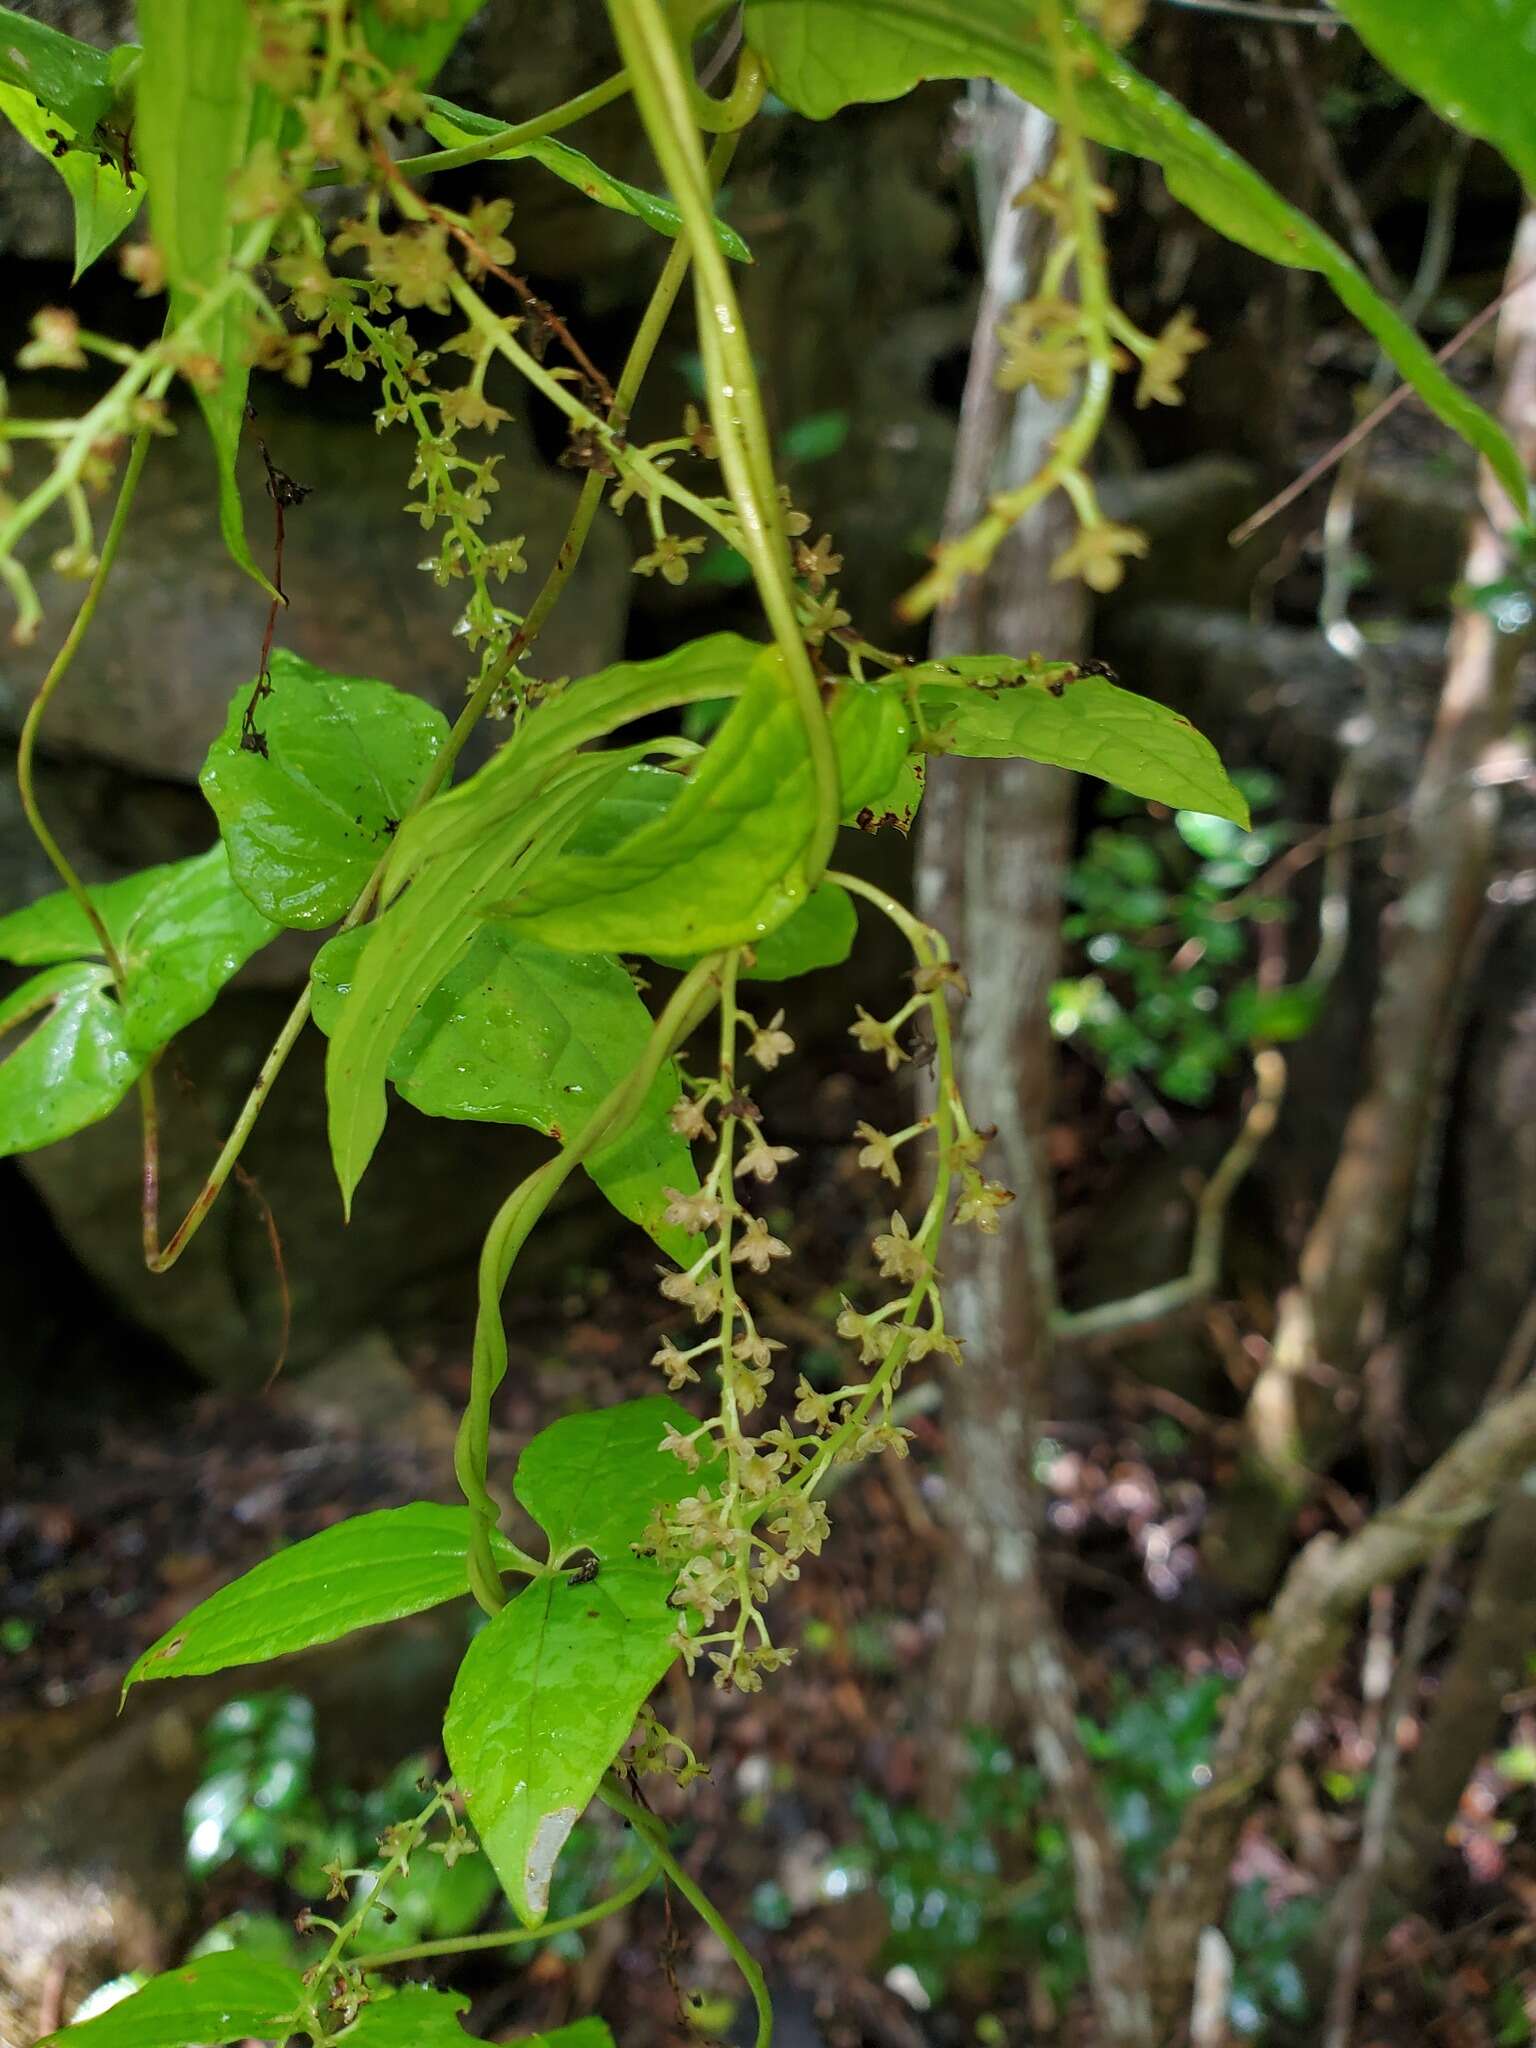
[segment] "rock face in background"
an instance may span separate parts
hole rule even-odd
[[[160,783],[194,784],[210,741],[221,728],[232,695],[255,674],[267,610],[266,596],[230,561],[209,510],[215,489],[211,454],[196,414],[184,412],[176,436],[153,448],[107,595],[47,721],[45,744],[51,758],[85,757]],[[434,548],[415,518],[404,513],[414,445],[405,429],[379,434],[369,419],[335,416],[299,402],[265,378],[252,395],[273,461],[313,493],[287,516],[284,585],[291,603],[278,620],[277,642],[338,673],[377,677],[435,700],[452,717],[461,706],[473,657],[452,631],[463,594],[439,587],[418,565]],[[544,673],[588,673],[615,657],[622,644],[629,579],[617,521],[600,523],[538,650]],[[526,534],[529,575],[507,585],[507,602],[533,589],[559,544],[580,486],[540,460],[516,421],[499,430],[498,531]],[[32,648],[0,650],[0,730],[11,738],[79,599],[77,589],[45,576],[39,584],[49,621]],[[244,452],[248,530],[257,559],[271,562],[272,516],[254,447]],[[36,396],[22,382],[17,389],[18,412]],[[79,403],[68,390],[50,394],[58,404]]]
[[[846,555],[841,599],[877,644],[918,647],[890,613],[937,531],[975,294],[953,88],[937,84],[896,105],[855,110],[831,125],[769,115],[749,132],[721,202],[757,259],[737,274],[793,496]],[[1283,622],[1267,623],[1283,538],[1276,527],[1236,554],[1224,536],[1266,493],[1266,467],[1295,454],[1287,393],[1255,387],[1305,286],[1214,244],[1164,197],[1143,192],[1147,235],[1118,248],[1133,306],[1156,325],[1186,296],[1214,335],[1181,415],[1136,414],[1106,448],[1105,507],[1149,531],[1154,547],[1103,612],[1099,645],[1129,686],[1178,704],[1235,760],[1275,767],[1297,819],[1321,820],[1345,750],[1358,744],[1359,678],[1303,617],[1309,570],[1289,569]],[[225,559],[211,514],[211,466],[199,421],[188,407],[179,437],[156,448],[108,601],[49,723],[38,782],[70,857],[94,880],[197,851],[212,835],[194,776],[233,692],[255,669],[265,600]],[[342,1231],[324,1139],[318,1040],[302,1046],[260,1126],[249,1156],[277,1215],[294,1294],[294,1363],[316,1359],[359,1327],[465,1297],[479,1231],[526,1149],[515,1133],[432,1124],[397,1106],[350,1231]],[[281,642],[344,673],[377,675],[457,709],[469,662],[451,631],[457,600],[416,568],[431,546],[407,515],[409,439],[375,432],[356,390],[322,369],[303,395],[263,378],[256,400],[272,458],[315,493],[290,519]],[[0,1176],[0,1230],[30,1244],[51,1219],[100,1290],[81,1294],[80,1327],[31,1312],[0,1251],[0,1299],[22,1299],[20,1371],[51,1371],[99,1324],[104,1300],[212,1378],[250,1383],[270,1368],[277,1324],[275,1279],[260,1213],[233,1189],[176,1275],[151,1281],[138,1261],[133,1118],[129,1114]],[[1356,525],[1370,613],[1389,620],[1390,711],[1369,739],[1362,809],[1388,809],[1402,797],[1439,679],[1437,611],[1459,572],[1467,465],[1372,459]],[[512,197],[517,261],[613,370],[663,253],[655,236],[524,163],[478,166],[438,183],[442,198]],[[606,513],[532,666],[542,674],[586,673],[623,651],[649,655],[721,624],[759,631],[749,594],[706,572],[680,589],[627,574],[644,522],[632,509],[627,529]],[[1313,1197],[1342,1127],[1374,980],[1375,917],[1391,891],[1374,844],[1358,860],[1352,949],[1319,1030],[1295,1050],[1284,1134],[1268,1151],[1254,1194],[1285,1232]],[[488,0],[439,83],[446,95],[516,121],[595,83],[613,67],[610,43],[587,0]],[[196,1094],[167,1083],[166,1212],[191,1194],[307,966],[308,940],[270,948],[180,1052]],[[71,238],[62,185],[19,141],[0,138],[0,329],[17,337],[29,312],[62,291]],[[527,533],[530,570],[506,601],[530,595],[562,532],[576,482],[554,465],[559,423],[526,394],[502,387],[500,531]],[[698,375],[685,302],[664,336],[634,424],[641,438],[672,434]],[[26,901],[52,886],[0,758],[0,904]],[[582,125],[571,138],[620,177],[659,183],[630,107],[620,102]],[[1475,1129],[1445,1160],[1447,1216],[1474,1218],[1498,1202]],[[52,642],[0,652],[0,756],[15,732]],[[102,42],[131,32],[131,10],[115,1],[44,0],[32,12]],[[106,259],[87,283],[93,323],[147,333],[154,314],[132,298]],[[241,458],[257,556],[269,548],[270,512],[254,447]],[[1525,1014],[1518,946],[1479,1032]],[[1489,1232],[1469,1221],[1456,1254],[1469,1262],[1467,1305],[1494,1299],[1476,1279]],[[1497,1088],[1468,1073],[1464,1100],[1477,1128],[1498,1120]],[[52,634],[62,633],[78,593],[44,579]],[[18,409],[60,402],[60,392],[19,380]],[[1189,446],[1241,449],[1144,469]],[[1170,33],[1147,50],[1153,69],[1186,45]],[[1304,880],[1296,949],[1305,954],[1312,910]]]
[[[933,379],[968,344],[969,296],[950,264],[962,227],[947,144],[954,93],[940,89],[824,127],[783,118],[761,122],[739,157],[725,202],[758,260],[738,273],[795,494],[849,556],[844,598],[877,642],[891,639],[890,606],[936,531],[953,426]],[[255,673],[266,601],[225,557],[213,518],[213,466],[198,414],[186,405],[176,437],[155,447],[104,606],[50,715],[39,765],[40,800],[72,859],[94,881],[201,850],[213,830],[194,778],[233,693]],[[246,1155],[277,1217],[293,1300],[292,1365],[303,1368],[361,1326],[468,1298],[478,1237],[530,1147],[517,1133],[427,1122],[398,1104],[349,1231],[343,1229],[324,1137],[320,1041],[295,1053]],[[458,710],[471,657],[451,630],[460,599],[417,569],[432,544],[405,514],[412,445],[403,429],[376,434],[361,391],[320,368],[306,393],[259,376],[252,394],[272,460],[314,492],[289,518],[279,642],[341,673],[377,676]],[[54,1227],[97,1284],[73,1336],[70,1318],[21,1314],[20,1372],[52,1373],[92,1337],[108,1301],[135,1327],[222,1384],[261,1384],[275,1357],[279,1295],[261,1212],[232,1186],[175,1273],[152,1279],[138,1253],[136,1121],[126,1107],[105,1126],[19,1162],[0,1182],[0,1221],[29,1239]],[[664,250],[641,223],[593,206],[531,162],[478,167],[440,185],[448,200],[503,193],[513,199],[517,262],[578,326],[599,361],[616,368]],[[312,942],[296,937],[269,948],[176,1053],[194,1088],[163,1082],[165,1227],[192,1196],[306,970]],[[546,675],[591,673],[625,649],[647,654],[725,622],[758,626],[736,592],[701,580],[680,591],[627,573],[642,531],[605,514],[530,666]],[[489,0],[439,82],[442,92],[513,121],[559,102],[612,70],[613,50],[580,0]],[[0,326],[18,341],[31,312],[63,291],[72,234],[62,184],[15,138],[0,138]],[[559,543],[578,483],[552,462],[561,440],[554,418],[510,382],[493,394],[515,417],[499,434],[498,530],[526,534],[529,576],[506,585],[508,604],[527,600]],[[42,576],[48,623],[33,649],[0,648],[0,905],[22,903],[56,885],[22,818],[8,771],[25,707],[78,602],[78,588]],[[694,387],[686,303],[659,350],[636,431],[671,434]],[[631,109],[621,103],[583,126],[573,139],[621,177],[659,184]],[[109,256],[87,279],[93,325],[149,333],[154,316],[119,282]],[[102,44],[132,33],[131,8],[45,0],[38,16]],[[80,407],[83,380],[17,379],[11,391],[18,412]],[[271,513],[254,444],[240,458],[256,557],[270,559]],[[602,1210],[584,1207],[574,1228],[587,1251],[603,1240]],[[796,451],[795,428],[820,419],[819,444]],[[63,535],[40,533],[40,560]]]

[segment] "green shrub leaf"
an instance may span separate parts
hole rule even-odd
[[[1495,420],[1458,388],[1416,334],[1374,290],[1343,249],[1192,115],[1076,20],[1068,24],[1084,66],[1075,87],[1084,125],[1095,141],[1159,163],[1171,193],[1224,235],[1278,264],[1319,272],[1441,419],[1486,455],[1519,507],[1526,504],[1527,483],[1518,455]],[[747,39],[764,60],[777,93],[800,112],[822,120],[849,104],[898,98],[926,78],[988,76],[1055,115],[1055,74],[1019,0],[746,0]],[[1414,68],[1459,98],[1474,68],[1485,69],[1495,95],[1503,93],[1499,140],[1519,129],[1526,161],[1533,147],[1524,118],[1529,96],[1514,88],[1502,53],[1514,39],[1497,0],[1476,0],[1487,28],[1470,27],[1461,6],[1438,0],[1412,0],[1414,22],[1434,16],[1433,60],[1427,40],[1419,45]],[[1401,23],[1400,0],[1350,0],[1343,12],[1370,22]],[[1492,119],[1480,96],[1473,100],[1473,122]],[[1459,53],[1453,69],[1448,53],[1453,43]],[[1529,69],[1530,55],[1512,60]]]
[[[507,785],[508,793],[523,795],[500,812],[483,804],[476,813],[452,812],[448,851],[439,845],[413,876],[409,890],[372,925],[351,976],[351,995],[334,1022],[326,1069],[331,1150],[346,1210],[382,1132],[387,1114],[385,1083],[396,1045],[425,1002],[464,955],[494,901],[514,885],[514,876],[534,872],[559,854],[568,832],[630,765],[625,753],[585,756],[554,779],[541,797],[530,798],[525,785]],[[431,806],[418,817],[431,818]]]
[[[1529,14],[1523,7],[1512,9],[1506,0],[1382,0],[1335,0],[1335,6],[1379,61],[1457,128],[1490,142],[1503,153],[1528,190],[1536,189],[1536,139],[1528,113],[1536,94],[1536,43],[1531,39]]]
[[[344,916],[365,885],[447,738],[447,721],[435,707],[381,681],[333,675],[286,650],[277,650],[270,659],[271,694],[262,702],[261,717],[266,753],[242,747],[242,729],[253,685],[237,690],[223,731],[210,750],[199,779],[219,821],[236,883],[264,915],[284,926],[319,930]]]
[[[420,1502],[354,1517],[279,1551],[203,1601],[139,1656],[124,1679],[123,1691],[142,1681],[202,1674],[295,1652],[335,1640],[355,1630],[411,1615],[467,1592],[468,1509]],[[503,1539],[495,1538],[507,1566],[514,1555]]]
[[[857,917],[850,897],[839,885],[822,883],[790,918],[754,946],[752,964],[741,967],[741,979],[768,981],[789,980],[845,961],[850,952],[857,932]],[[694,962],[672,956],[663,963],[684,968]]]
[[[112,1111],[154,1054],[209,1007],[218,991],[276,931],[234,886],[222,846],[191,860],[155,868],[89,892],[123,960],[128,1002],[119,1004],[93,928],[71,895],[61,891],[0,919],[0,959],[49,968],[0,1002],[0,1050],[0,1155],[33,1149],[69,1135]]]
[[[487,2044],[468,2034],[460,2023],[459,2015],[468,2010],[471,2002],[464,1994],[406,1984],[392,1996],[375,2000],[366,2005],[354,2023],[333,2038],[348,2048],[487,2048]]]
[[[666,1397],[652,1397],[563,1418],[542,1431],[522,1453],[513,1481],[518,1499],[547,1532],[552,1560],[589,1549],[599,1566],[588,1581],[556,1574],[529,1587],[476,1636],[459,1671],[443,1732],[448,1757],[482,1843],[523,1923],[537,1927],[547,1912],[550,1878],[561,1849],[628,1733],[638,1709],[673,1660],[679,1617],[668,1601],[675,1574],[632,1555],[657,1506],[709,1487],[714,1460],[692,1472],[659,1446],[667,1426],[687,1433],[696,1421]]]
[[[81,139],[79,131],[60,114],[50,112],[32,93],[0,82],[0,111],[23,137],[55,169],[69,191],[73,205],[75,254],[73,283],[134,220],[144,195],[144,183],[137,177],[126,177],[119,165]],[[0,19],[0,43],[4,38],[4,24]],[[61,154],[55,146],[59,141],[66,145]]]
[[[251,61],[255,17],[246,0],[139,0],[137,17],[144,46],[138,81],[133,150],[149,186],[151,227],[166,268],[173,320],[186,318],[202,294],[222,281],[230,265],[238,230],[232,216],[234,178],[259,143],[276,139],[282,110],[274,96],[254,83]],[[216,385],[197,393],[217,456],[221,529],[231,555],[263,588],[272,588],[249,552],[235,468],[249,386],[249,303],[237,292],[199,335],[199,347],[216,358],[220,372]]]
[[[455,1684],[443,1730],[448,1759],[481,1842],[523,1924],[537,1928],[547,1915],[551,1877],[558,1855],[632,1726],[638,1710],[674,1659],[679,1617],[668,1601],[673,1575],[650,1564],[605,1564],[589,1584],[556,1575],[536,1582],[492,1619],[470,1644]]]
[[[904,671],[906,682],[919,688],[921,705],[940,749],[971,758],[1025,758],[1093,775],[1138,797],[1229,819],[1245,827],[1250,823],[1247,802],[1229,779],[1214,748],[1180,713],[1095,675],[1056,675],[1056,663],[1045,680],[1029,665],[1000,656],[959,656]]]
[[[503,159],[531,158],[602,206],[637,218],[662,235],[675,239],[681,229],[681,216],[672,201],[613,176],[580,151],[554,137],[537,138],[498,153]],[[425,125],[434,139],[452,149],[500,133],[507,124],[464,109],[436,96],[428,96]],[[747,264],[753,260],[748,246],[733,228],[716,217],[713,222],[715,236],[725,254]]]
[[[388,1077],[405,1100],[427,1116],[528,1125],[562,1142],[578,1134],[605,1096],[637,1064],[653,1023],[628,973],[612,956],[563,953],[497,925],[482,929],[408,1022],[388,1061]],[[621,1214],[642,1226],[671,1257],[686,1265],[698,1250],[691,1236],[664,1222],[668,1186],[690,1193],[699,1185],[690,1148],[671,1128],[667,1114],[680,1093],[675,1068],[667,1062],[629,1129],[585,1161],[587,1172]],[[333,1031],[368,933],[362,927],[331,939],[313,964],[314,1014],[323,1031]]]
[[[484,0],[438,0],[438,4],[410,8],[383,4],[383,0],[365,0],[359,12],[364,36],[370,50],[392,71],[408,72],[418,89],[429,85],[454,47],[467,24],[479,10]]]
[[[299,1972],[277,1963],[227,1951],[206,1956],[150,1979],[142,1988],[93,2018],[49,2035],[37,2048],[68,2044],[68,2048],[217,2048],[221,2044],[252,2037],[280,2041],[287,2039],[304,1997]]]
[[[33,1150],[69,1136],[110,1113],[133,1084],[145,1062],[128,1046],[123,1011],[113,995],[111,973],[102,962],[74,961],[38,974],[0,1001],[0,1157]],[[5,1041],[20,1033],[10,1050]]]
[[[10,8],[0,7],[0,84],[18,87],[41,103],[49,115],[59,117],[76,135],[87,136],[112,109],[117,93],[109,54]]]
[[[602,1562],[632,1563],[631,1547],[640,1541],[657,1505],[673,1504],[709,1481],[709,1464],[691,1474],[679,1459],[660,1448],[666,1427],[687,1434],[697,1421],[670,1398],[654,1396],[567,1416],[544,1428],[521,1453],[513,1480],[516,1497],[548,1534],[552,1559],[560,1560],[576,1549],[590,1549]]]

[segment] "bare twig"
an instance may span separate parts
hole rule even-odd
[[[1274,1127],[1284,1093],[1286,1070],[1282,1056],[1270,1047],[1254,1055],[1256,1093],[1237,1136],[1205,1186],[1197,1206],[1194,1239],[1189,1267],[1183,1275],[1120,1299],[1077,1312],[1059,1312],[1053,1319],[1053,1333],[1058,1342],[1083,1343],[1106,1337],[1126,1337],[1206,1299],[1218,1285],[1227,1211],[1233,1195]]]
[[[1404,382],[1287,486],[1236,527],[1228,536],[1230,546],[1238,547],[1302,495],[1403,403],[1415,395],[1415,386]],[[1495,298],[1468,321],[1435,356],[1436,363],[1445,364],[1494,317],[1512,297],[1536,280],[1536,268],[1507,284]]]

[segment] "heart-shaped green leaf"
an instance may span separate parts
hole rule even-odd
[[[523,1924],[535,1928],[546,1918],[553,1865],[632,1726],[636,1713],[676,1656],[677,1613],[667,1604],[673,1575],[648,1564],[605,1564],[587,1584],[555,1575],[535,1582],[475,1636],[458,1674],[443,1730],[448,1758],[480,1840]]]
[[[408,73],[418,90],[431,83],[467,25],[483,4],[483,0],[430,0],[430,4],[389,4],[389,0],[364,0],[359,12],[364,36],[370,50],[389,70]]]
[[[144,182],[136,176],[125,176],[118,164],[80,139],[77,130],[58,113],[50,113],[36,97],[18,87],[0,84],[0,111],[26,140],[54,168],[70,193],[74,212],[75,244],[74,282],[136,218],[144,193]]]
[[[111,973],[102,962],[74,961],[40,973],[0,1001],[0,1156],[34,1150],[74,1134],[112,1112],[142,1071],[143,1061],[127,1043],[124,1014],[112,991]]]
[[[471,2001],[462,1993],[441,1991],[417,1985],[404,1985],[392,1996],[376,1999],[365,2006],[354,2023],[334,2037],[338,2047],[353,2048],[488,2048],[479,2038],[467,2034],[458,2016],[469,2009]]]
[[[563,953],[499,925],[480,930],[407,1025],[389,1060],[388,1077],[407,1102],[426,1115],[527,1125],[561,1141],[577,1136],[606,1095],[636,1065],[652,1029],[652,1019],[623,966],[609,955]],[[674,1066],[667,1062],[628,1130],[587,1158],[586,1171],[619,1212],[642,1226],[671,1257],[687,1265],[698,1249],[691,1235],[664,1221],[668,1187],[691,1193],[698,1185],[692,1153],[667,1120],[680,1091]],[[368,933],[361,928],[331,939],[313,964],[314,1014],[323,1031],[334,1030]]]
[[[1048,676],[1037,676],[1031,665],[999,656],[960,656],[905,671],[907,685],[917,687],[925,717],[944,749],[969,758],[1025,758],[1093,775],[1138,797],[1226,818],[1247,827],[1248,804],[1229,779],[1214,748],[1185,717],[1165,705],[1124,690],[1104,677],[1056,672],[1062,665],[1052,663]]]
[[[380,681],[333,675],[286,650],[276,650],[269,665],[271,689],[259,708],[265,752],[241,744],[253,686],[236,691],[224,730],[209,751],[199,782],[219,821],[236,883],[264,915],[281,925],[317,930],[344,917],[386,850],[448,735],[447,721],[434,706]]]
[[[653,1396],[562,1417],[539,1433],[522,1452],[513,1478],[516,1497],[548,1534],[551,1557],[558,1562],[577,1549],[590,1549],[602,1562],[628,1563],[659,1503],[671,1504],[711,1483],[713,1460],[692,1474],[676,1457],[660,1448],[665,1430],[692,1431],[697,1421],[676,1403],[663,1396]]]
[[[206,1673],[311,1648],[363,1628],[423,1611],[467,1592],[468,1509],[458,1506],[415,1503],[351,1518],[274,1554],[199,1604],[138,1657],[124,1680],[124,1694],[136,1682]],[[494,1539],[505,1567],[515,1564],[515,1552],[500,1537]]]
[[[220,988],[276,931],[234,886],[222,846],[191,860],[153,869],[89,892],[124,963],[127,1003],[119,1004],[93,928],[72,895],[61,891],[0,919],[0,958],[55,970],[28,981],[0,1005],[0,1073],[0,1153],[28,1150],[64,1137],[111,1112],[154,1054],[209,1007]]]
[[[219,2044],[252,2038],[283,2042],[294,2029],[291,2024],[303,2001],[303,1986],[297,1970],[231,1950],[205,1956],[150,1979],[143,1987],[95,2017],[49,2035],[37,2048],[194,2048],[219,2048]]]
[[[661,235],[674,239],[681,230],[681,216],[671,200],[615,177],[571,145],[552,136],[533,139],[497,153],[503,159],[531,158],[600,205],[638,218]],[[425,125],[435,140],[452,149],[499,133],[506,124],[471,112],[435,95],[428,95]],[[747,264],[753,260],[749,248],[735,229],[717,217],[712,221],[715,236],[725,254]]]
[[[67,35],[41,21],[10,8],[0,7],[0,84],[18,87],[36,98],[50,115],[61,118],[76,135],[88,135],[113,107],[115,89],[109,53]]]
[[[658,1505],[711,1489],[716,1459],[692,1472],[660,1446],[665,1429],[691,1432],[695,1419],[663,1396],[561,1418],[524,1449],[513,1480],[518,1499],[546,1531],[553,1561],[590,1550],[596,1576],[555,1574],[535,1582],[475,1637],[457,1679],[444,1730],[449,1759],[484,1847],[524,1924],[536,1927],[546,1915],[551,1873],[561,1848],[632,1726],[637,1711],[675,1656],[679,1617],[668,1601],[675,1574],[633,1555]]]

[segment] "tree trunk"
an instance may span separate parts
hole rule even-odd
[[[977,1725],[1006,1726],[1023,1711],[1050,1794],[1070,1837],[1094,2003],[1104,2048],[1147,2048],[1151,2025],[1125,1881],[1076,1727],[1077,1696],[1041,1571],[1032,1453],[1050,1382],[1049,1318],[1054,1302],[1044,1135],[1055,1071],[1047,1002],[1058,967],[1061,892],[1072,787],[1063,772],[1022,761],[952,763],[923,809],[917,888],[919,913],[947,933],[972,990],[957,1017],[957,1063],[967,1102],[999,1126],[991,1167],[1018,1193],[994,1237],[952,1232],[945,1254],[949,1324],[967,1343],[967,1363],[946,1387],[946,1513],[952,1535],[939,1592],[947,1627],[931,1721],[950,1734],[938,1777],[951,1790],[961,1767],[958,1732]],[[971,526],[991,492],[1034,474],[1063,415],[1031,394],[1012,397],[996,390],[997,326],[1005,308],[1027,294],[1034,224],[1009,201],[1047,163],[1053,131],[1039,111],[991,90],[972,99],[983,220],[994,223],[946,521],[950,534]],[[934,654],[983,649],[1071,657],[1083,649],[1084,603],[1079,584],[1049,581],[1049,564],[1070,538],[1071,513],[1057,498],[1008,536],[986,576],[968,587],[936,622]]]
[[[1211,1568],[1230,1585],[1257,1592],[1274,1581],[1297,1506],[1348,1439],[1358,1419],[1362,1366],[1384,1334],[1463,988],[1482,919],[1499,811],[1497,786],[1482,774],[1508,726],[1515,669],[1526,638],[1499,630],[1488,610],[1469,605],[1456,614],[1439,708],[1412,801],[1405,838],[1402,891],[1395,906],[1371,1027],[1366,1090],[1349,1119],[1337,1161],[1302,1253],[1297,1284],[1282,1298],[1272,1356],[1249,1395],[1241,1476],[1207,1531]],[[1536,456],[1536,290],[1514,295],[1499,317],[1499,353],[1504,373],[1502,416],[1528,465]],[[1493,582],[1507,568],[1504,540],[1513,515],[1496,484],[1484,476],[1484,508],[1471,533],[1463,580],[1473,588]],[[1517,238],[1508,277],[1523,277],[1536,259],[1536,212],[1526,213]]]

